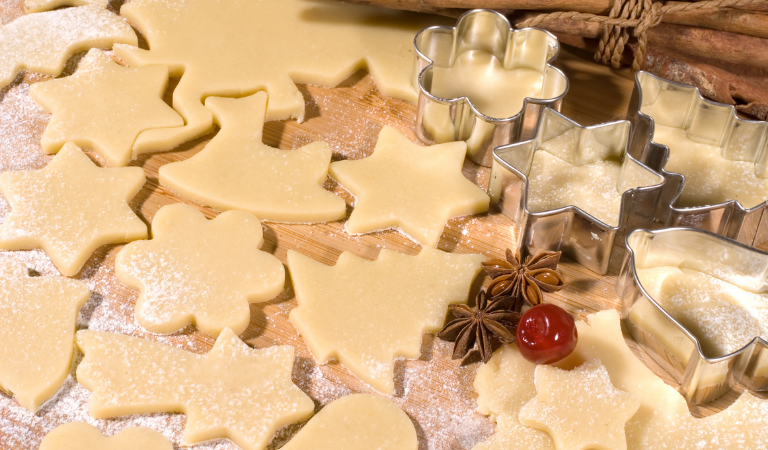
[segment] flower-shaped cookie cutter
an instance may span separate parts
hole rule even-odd
[[[561,251],[572,259],[598,274],[607,274],[612,258],[620,257],[621,253],[613,252],[616,238],[631,230],[651,226],[665,179],[635,159],[627,151],[629,145],[630,123],[624,120],[587,127],[578,124],[552,109],[546,108],[542,113],[534,139],[497,148],[493,151],[494,158],[488,189],[492,204],[517,224],[518,244],[525,253],[534,254],[543,251]],[[621,160],[621,169],[618,188],[624,185],[618,222],[614,225],[609,225],[578,207],[571,205],[545,211],[534,212],[528,208],[529,178],[534,154],[543,143],[574,129],[578,130],[578,141],[569,151],[578,159],[583,159],[580,155],[597,143],[605,147],[607,159]]]
[[[616,289],[622,299],[621,310],[623,321],[634,339],[665,369],[680,383],[683,394],[691,404],[706,403],[723,395],[739,383],[754,391],[768,390],[768,342],[757,336],[740,349],[729,354],[717,357],[705,357],[700,341],[684,326],[669,314],[642,286],[637,275],[637,269],[692,264],[700,271],[730,282],[751,292],[765,292],[768,288],[768,254],[733,240],[710,232],[692,228],[669,228],[654,231],[636,230],[626,236],[627,251],[617,281]]]
[[[693,227],[713,232],[749,245],[755,245],[768,240],[768,214],[764,214],[768,201],[750,208],[744,208],[737,200],[729,200],[719,204],[696,207],[676,207],[675,203],[683,191],[685,180],[683,175],[665,170],[669,157],[669,150],[667,146],[654,142],[655,122],[684,129],[688,137],[698,142],[722,147],[721,155],[724,159],[754,162],[756,176],[768,178],[768,122],[744,120],[738,117],[734,106],[714,102],[704,98],[698,88],[664,79],[641,70],[635,76],[635,87],[627,116],[633,123],[633,129],[630,153],[649,167],[663,175],[667,180],[655,219],[668,227]]]
[[[559,110],[569,85],[566,75],[550,64],[559,54],[559,44],[556,37],[547,31],[533,28],[515,30],[503,15],[491,10],[471,10],[460,17],[455,27],[438,26],[427,28],[418,33],[414,40],[416,59],[413,83],[419,95],[416,123],[416,133],[421,140],[429,144],[457,141],[467,141],[468,155],[474,162],[489,167],[493,161],[492,150],[499,146],[528,139],[533,136],[539,116],[545,106]],[[478,52],[493,55],[490,61],[496,61],[504,70],[520,68],[540,72],[540,95],[523,99],[521,110],[508,117],[491,117],[481,112],[466,96],[447,99],[433,95],[435,68],[452,68],[459,56],[468,52]]]

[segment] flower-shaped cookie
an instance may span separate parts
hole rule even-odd
[[[546,31],[534,28],[515,30],[503,15],[489,10],[473,10],[463,15],[454,27],[432,27],[421,31],[414,40],[417,58],[414,79],[420,94],[415,132],[426,143],[440,143],[454,141],[467,141],[469,158],[480,164],[490,166],[493,160],[492,151],[495,147],[531,138],[535,130],[536,119],[542,107],[547,106],[558,109],[568,88],[568,81],[564,74],[550,64],[558,54],[559,44],[556,38]]]
[[[637,125],[633,128],[633,141],[631,154],[667,179],[658,209],[657,219],[669,226],[688,226],[714,232],[750,245],[756,245],[768,239],[768,222],[761,219],[768,204],[768,152],[764,151],[768,137],[768,122],[739,119],[734,106],[714,102],[704,98],[698,88],[666,80],[642,71],[636,74],[635,92],[627,117]]]
[[[617,290],[623,301],[624,321],[635,339],[670,373],[680,382],[688,402],[704,403],[719,397],[739,383],[753,390],[765,390],[768,385],[768,294],[764,294],[768,269],[768,254],[710,232],[689,228],[672,228],[655,231],[636,230],[626,238],[628,252],[617,283]]]
[[[535,139],[495,149],[488,195],[502,212],[518,224],[520,246],[531,255],[544,251],[561,251],[589,269],[602,274],[607,272],[615,239],[620,232],[649,225],[654,215],[664,178],[636,160],[627,151],[629,144],[629,122],[619,121],[585,128],[553,110],[547,108],[543,111]]]

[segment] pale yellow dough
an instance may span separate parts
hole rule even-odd
[[[356,197],[355,207],[346,223],[346,230],[353,235],[395,227],[424,246],[436,247],[446,222],[452,217],[485,212],[489,206],[489,197],[482,189],[463,176],[462,169],[466,148],[465,142],[455,142],[424,147],[413,143],[392,127],[385,126],[380,133],[374,152],[370,157],[359,160],[338,161],[331,164],[329,174]]]
[[[599,359],[605,366],[615,387],[640,399],[640,409],[625,426],[628,450],[700,449],[705,450],[742,450],[768,447],[768,401],[758,399],[750,394],[744,394],[736,402],[723,412],[701,419],[692,416],[683,397],[673,388],[665,383],[641,362],[626,345],[622,333],[618,314],[611,310],[590,315],[587,322],[577,321],[579,340],[574,353],[556,365],[563,369],[572,369],[592,359]],[[490,362],[479,369],[474,386],[478,393],[478,411],[495,419],[497,423],[496,433],[486,441],[475,446],[474,450],[551,450],[555,447],[547,434],[520,424],[517,419],[521,406],[536,395],[534,380],[535,365],[523,359],[515,345],[507,345],[495,353]],[[530,443],[521,447],[519,441]]]
[[[150,50],[125,47],[116,48],[116,54],[132,66],[168,64],[173,77],[183,77],[174,93],[174,107],[185,119],[188,125],[182,129],[150,130],[139,136],[135,149],[139,153],[164,150],[206,133],[212,128],[212,116],[200,100],[212,95],[235,97],[266,90],[270,98],[268,120],[294,118],[303,119],[305,108],[304,98],[293,83],[335,86],[360,69],[367,68],[383,94],[416,103],[417,96],[410,82],[414,58],[413,40],[415,33],[428,26],[453,22],[431,16],[336,2],[320,2],[308,0],[228,0],[225,5],[219,0],[199,0],[182,4],[161,0],[138,0],[122,6],[121,12],[146,37]]]
[[[98,6],[90,5],[33,14],[23,16],[4,26],[0,23],[0,88],[10,84],[22,69],[57,77],[62,71],[68,58],[73,54],[95,47],[106,48],[118,43],[134,46],[138,45],[136,34],[124,19]]]
[[[376,261],[366,260],[347,252],[341,253],[335,266],[327,266],[292,250],[288,251],[288,264],[298,305],[290,314],[290,320],[302,336],[315,358],[323,364],[334,358],[338,360],[354,374],[382,393],[392,394],[394,387],[393,374],[395,357],[419,358],[422,334],[439,330],[445,319],[448,305],[452,303],[466,303],[469,289],[485,258],[481,255],[452,254],[425,247],[418,256],[410,256],[383,249]]]
[[[744,208],[752,208],[768,200],[768,179],[758,177],[755,172],[756,165],[751,161],[737,161],[725,159],[721,155],[722,149],[716,146],[700,143],[690,139],[684,129],[655,124],[653,142],[665,145],[669,148],[669,159],[664,168],[668,171],[679,173],[685,176],[685,185],[675,204],[680,207],[692,207],[718,204],[730,200],[737,200]]]
[[[46,435],[41,443],[39,450],[173,450],[172,444],[155,430],[143,427],[127,428],[114,435],[109,437],[102,435],[96,427],[82,422],[74,422],[60,425]]]
[[[626,450],[625,424],[637,411],[640,406],[640,401],[637,397],[617,389],[612,385],[608,372],[598,359],[593,359],[572,370],[564,370],[542,364],[536,368],[534,376],[537,391],[537,395],[522,407],[519,414],[519,419],[521,423],[547,432],[553,439],[558,450],[585,450],[589,449]]]
[[[14,396],[20,405],[33,412],[47,399],[57,391],[68,375],[74,350],[74,338],[79,310],[90,297],[90,291],[84,283],[60,277],[30,277],[24,263],[3,257],[0,261],[0,389]]]
[[[105,244],[125,242],[147,238],[147,227],[127,204],[138,193],[145,181],[144,171],[139,167],[117,168],[99,168],[74,144],[68,143],[45,168],[38,170],[0,173],[0,189],[11,205],[11,213],[0,228],[0,248],[10,250],[43,248],[60,272],[66,276],[76,275],[96,249]]]
[[[159,171],[160,183],[187,199],[221,210],[239,209],[251,212],[261,220],[278,222],[303,223],[323,222],[341,219],[346,215],[346,205],[342,199],[321,187],[327,178],[332,151],[325,142],[314,142],[296,150],[279,150],[262,143],[262,133],[267,97],[263,91],[249,97],[238,99],[211,97],[204,103],[212,111],[221,130],[201,152],[186,160],[162,166]]]
[[[367,394],[352,394],[334,401],[327,405],[304,426],[281,450],[416,450],[418,446],[417,434],[413,424],[407,414],[391,401],[375,395]]]
[[[95,5],[105,9],[108,4],[108,0],[25,0],[24,5],[26,13],[47,11],[64,6],[76,6]]]
[[[209,222],[194,206],[174,204],[160,208],[152,222],[152,240],[131,243],[118,253],[115,263],[116,275],[121,282],[141,292],[136,305],[136,318],[140,325],[154,333],[173,333],[191,323],[210,336],[217,336],[225,327],[240,335],[245,330],[250,320],[249,304],[270,300],[284,290],[285,272],[282,264],[274,255],[258,250],[263,242],[262,226],[256,217],[244,211],[225,212]]]
[[[89,408],[91,416],[98,418],[161,412],[181,412],[187,415],[184,444],[188,445],[215,438],[228,438],[244,450],[256,450],[266,448],[278,428],[308,418],[314,410],[314,402],[292,383],[291,377],[294,360],[294,349],[290,346],[277,346],[264,349],[252,349],[228,329],[224,329],[209,353],[200,355],[146,340],[123,335],[85,330],[77,333],[77,344],[85,355],[77,370],[77,380],[92,392]]]
[[[111,166],[125,166],[131,160],[133,143],[140,132],[153,128],[183,126],[184,120],[162,100],[168,81],[168,71],[166,66],[151,66],[143,68],[125,68],[112,61],[104,52],[93,49],[80,61],[77,72],[73,76],[35,84],[30,87],[30,96],[53,115],[42,137],[41,145],[46,153],[57,153],[66,142],[72,142],[84,148],[92,148]]]

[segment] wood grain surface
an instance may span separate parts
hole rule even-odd
[[[395,368],[396,392],[392,399],[412,417],[419,434],[420,449],[470,449],[493,432],[493,422],[474,412],[476,395],[471,386],[480,359],[474,353],[462,362],[450,360],[452,345],[425,334],[420,360],[398,360]],[[391,125],[416,142],[414,129],[415,106],[380,95],[369,75],[359,72],[334,89],[300,85],[307,107],[306,122],[274,122],[266,124],[264,138],[268,145],[290,150],[320,139],[329,143],[334,152],[334,160],[363,158],[371,153],[381,127]],[[262,348],[278,344],[291,344],[298,352],[293,381],[314,399],[318,408],[332,400],[352,392],[373,392],[338,363],[317,366],[303,341],[288,320],[288,313],[297,304],[288,278],[283,294],[271,301],[251,306],[251,323],[242,338],[254,347]],[[138,293],[121,285],[114,276],[114,257],[123,246],[116,245],[100,248],[76,278],[87,282],[95,294],[81,312],[80,327],[104,329],[155,340],[200,353],[210,350],[214,341],[190,327],[171,336],[150,335],[134,323],[133,310]],[[347,251],[374,260],[382,247],[408,254],[419,253],[419,245],[393,230],[360,236],[349,236],[342,221],[316,225],[265,224],[265,249],[285,263],[287,249],[296,250],[326,264],[334,264],[341,251]],[[589,125],[624,117],[634,83],[630,70],[613,70],[592,62],[591,55],[565,50],[557,61],[572,83],[562,112],[582,124]],[[41,168],[50,158],[39,148],[39,139],[49,117],[35,108],[26,91],[27,85],[47,78],[25,74],[0,93],[0,162],[5,170]],[[20,409],[11,398],[0,393],[0,449],[36,449],[42,436],[58,424],[87,416],[81,388],[71,379],[60,393],[34,415]],[[449,220],[438,248],[456,253],[481,253],[488,257],[501,257],[507,247],[514,247],[515,224],[498,212]],[[560,269],[568,285],[563,291],[545,296],[548,302],[556,303],[581,316],[597,310],[619,307],[619,300],[614,288],[618,267],[601,277],[566,259]],[[172,203],[190,203],[158,184],[158,168],[166,163],[183,160],[199,152],[216,135],[216,131],[172,151],[143,157],[131,164],[144,168],[148,181],[131,205],[148,225],[159,208]],[[178,415],[156,414],[134,418],[94,421],[102,430],[110,433],[129,425],[146,424],[166,433],[179,447],[184,418]],[[12,252],[41,274],[50,275],[57,273],[41,251]],[[466,161],[463,174],[484,187],[490,171]],[[20,13],[19,0],[0,0],[0,17],[4,24]],[[302,424],[281,429],[270,448],[279,448]],[[706,415],[735,399],[735,393],[708,407],[694,408],[695,415]],[[222,439],[194,447],[224,449],[237,447]],[[353,198],[329,178],[325,186],[350,202]],[[634,351],[668,382],[670,378],[633,345]],[[195,205],[210,219],[219,212]],[[478,279],[472,291],[476,291],[486,279]],[[70,74],[78,60],[75,56],[69,69]],[[167,99],[178,80],[172,80]],[[0,220],[9,213],[5,204]]]

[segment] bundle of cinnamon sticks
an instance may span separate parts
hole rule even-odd
[[[643,18],[626,14],[629,9],[642,9],[641,0],[345,0],[353,2],[407,10],[435,13],[455,17],[470,9],[481,8],[494,9],[504,14],[518,27],[531,25],[548,30],[557,36],[562,43],[591,51],[601,50],[605,41],[604,34],[613,31],[636,28],[652,7],[656,16],[651,24],[645,23],[641,27],[643,34],[639,43],[636,35],[619,48],[620,58],[614,58],[613,63],[634,64],[635,69],[643,69],[668,79],[697,86],[705,96],[718,102],[735,105],[739,112],[764,120],[768,119],[768,0],[719,0],[699,2],[654,2],[645,0]],[[629,24],[629,28],[613,24]],[[602,62],[611,63],[604,57]]]

